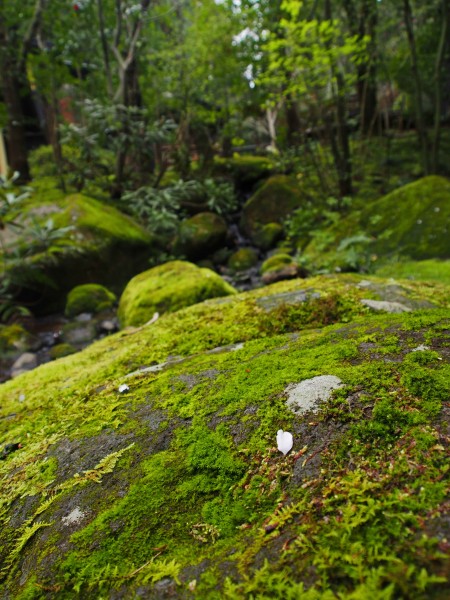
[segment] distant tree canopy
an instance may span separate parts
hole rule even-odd
[[[205,167],[217,153],[230,157],[234,148],[258,145],[277,153],[312,138],[331,149],[340,195],[352,194],[352,163],[350,134],[369,137],[392,127],[415,127],[420,143],[424,173],[439,172],[440,127],[449,120],[450,76],[450,0],[241,0],[182,1],[176,0],[80,0],[76,3],[28,0],[0,0],[0,125],[5,131],[10,165],[25,180],[29,179],[28,154],[31,113],[25,100],[33,98],[37,120],[53,150],[56,165],[63,160],[62,128],[71,122],[78,127],[85,152],[110,148],[115,154],[113,195],[122,195],[125,180],[132,172],[137,186],[146,184],[146,173],[157,179],[163,174],[167,145],[181,175],[188,177],[193,152]]]

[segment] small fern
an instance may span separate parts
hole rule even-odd
[[[33,537],[36,532],[41,528],[51,526],[53,522],[37,522],[21,529],[22,533],[16,540],[13,548],[6,560],[3,568],[0,572],[0,579],[3,579],[7,574],[9,570],[13,563],[29,540]]]

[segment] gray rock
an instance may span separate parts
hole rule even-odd
[[[69,325],[64,328],[63,337],[63,341],[67,343],[71,344],[75,346],[85,344],[90,342],[95,339],[97,334],[95,324],[96,323],[90,322],[86,323],[74,323]]]
[[[376,311],[382,311],[390,313],[396,313],[411,312],[411,308],[410,308],[403,304],[398,302],[382,301],[375,300],[369,299],[362,299],[361,302],[364,305]]]
[[[14,362],[11,368],[11,376],[15,377],[25,372],[33,369],[37,367],[38,363],[37,355],[29,352],[25,352]]]
[[[338,377],[331,375],[324,375],[305,380],[297,384],[291,384],[284,390],[288,395],[287,404],[288,408],[293,412],[297,414],[302,414],[309,411],[318,412],[318,402],[328,400],[335,389],[342,387],[343,383]]]

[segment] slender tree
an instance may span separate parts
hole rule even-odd
[[[19,172],[21,181],[26,181],[30,178],[26,137],[26,126],[22,103],[23,97],[29,93],[29,86],[26,74],[26,59],[31,50],[48,0],[36,0],[32,6],[30,2],[25,3],[22,7],[24,13],[29,15],[27,19],[17,16],[17,7],[7,0],[0,0],[0,83],[8,120],[7,127],[7,137],[9,162],[12,170]]]

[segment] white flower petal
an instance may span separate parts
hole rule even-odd
[[[286,432],[280,429],[277,433],[277,442],[278,450],[285,455],[292,449],[293,443],[293,437],[291,433],[286,431]]]

